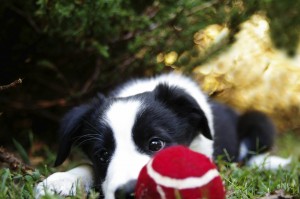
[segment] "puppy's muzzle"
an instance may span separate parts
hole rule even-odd
[[[138,181],[134,180],[132,180],[123,185],[118,188],[117,189],[115,192],[115,198],[118,199],[132,199],[136,198],[134,196],[134,194],[136,183]]]

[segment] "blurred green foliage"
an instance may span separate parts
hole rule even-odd
[[[270,0],[268,1],[262,2],[262,6],[264,7],[267,12],[267,16],[270,20],[271,36],[276,46],[283,49],[286,49],[288,54],[292,56],[295,54],[295,50],[299,44],[300,30],[300,1],[296,0],[297,1],[280,1]]]
[[[196,64],[188,60],[197,57],[197,53],[193,52],[193,36],[197,31],[206,27],[211,24],[220,24],[228,26],[230,30],[230,39],[228,45],[234,41],[234,36],[239,30],[239,25],[256,12],[266,13],[271,25],[271,35],[277,47],[286,49],[291,56],[295,51],[299,39],[300,1],[249,0],[151,0],[147,1],[135,0],[69,0],[65,1],[55,0],[6,0],[1,2],[0,9],[0,85],[7,84],[18,78],[24,78],[22,87],[2,92],[0,98],[0,112],[5,113],[0,116],[1,145],[8,141],[6,135],[11,132],[13,136],[15,132],[22,133],[32,130],[36,134],[48,133],[52,135],[60,116],[66,106],[71,106],[93,95],[96,91],[106,92],[116,84],[130,77],[141,75],[148,75],[172,69],[156,62],[157,53],[175,51],[180,55],[184,52],[191,51],[190,55],[179,60],[183,68],[192,69]]]

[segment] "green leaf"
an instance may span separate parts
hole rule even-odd
[[[103,45],[101,44],[97,41],[93,41],[92,44],[95,49],[96,47],[97,52],[101,55],[106,58],[110,58],[108,57],[110,56],[108,51],[109,49],[110,48],[106,45]]]
[[[3,169],[3,173],[1,174],[1,178],[2,184],[1,182],[0,192],[3,193],[5,192],[6,188],[6,183],[10,175],[10,173],[9,169]]]
[[[27,164],[31,163],[30,162],[28,155],[25,149],[24,148],[17,140],[13,139],[13,143],[15,146],[17,150],[23,161]]]

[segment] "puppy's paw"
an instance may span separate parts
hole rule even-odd
[[[286,158],[279,157],[277,156],[273,156],[268,153],[266,153],[262,154],[256,155],[250,158],[247,164],[248,166],[257,167],[260,169],[271,170],[276,170],[280,168],[285,169],[283,168],[287,168],[290,164],[292,160],[292,157]]]
[[[47,194],[58,194],[64,196],[72,196],[76,194],[76,187],[80,186],[80,179],[78,179],[78,176],[68,172],[58,172],[51,175],[43,181],[38,184],[35,189],[36,195],[35,193],[35,197],[38,199]]]

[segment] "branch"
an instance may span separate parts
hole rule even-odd
[[[51,108],[56,106],[61,107],[67,106],[68,99],[62,98],[56,98],[58,99],[48,100],[38,100],[34,102],[30,103],[27,103],[23,101],[19,101],[3,100],[0,101],[3,104],[5,104],[11,108],[19,110],[35,110]]]
[[[6,90],[10,88],[13,88],[19,85],[20,83],[21,85],[23,81],[24,80],[20,78],[16,80],[15,81],[7,85],[0,86],[0,91]]]
[[[24,12],[20,9],[16,7],[12,6],[8,7],[17,14],[24,18],[27,22],[34,30],[35,32],[39,33],[43,32],[41,30],[35,22],[32,17],[28,15],[28,14]]]
[[[101,63],[100,59],[97,59],[95,68],[93,73],[91,77],[89,77],[85,83],[80,91],[80,96],[81,96],[87,93],[92,86],[95,81],[99,78],[100,74]]]
[[[215,0],[210,2],[204,3],[202,5],[195,7],[192,9],[191,10],[187,15],[187,17],[191,16],[198,12],[202,11],[219,3],[221,2],[219,0]]]

